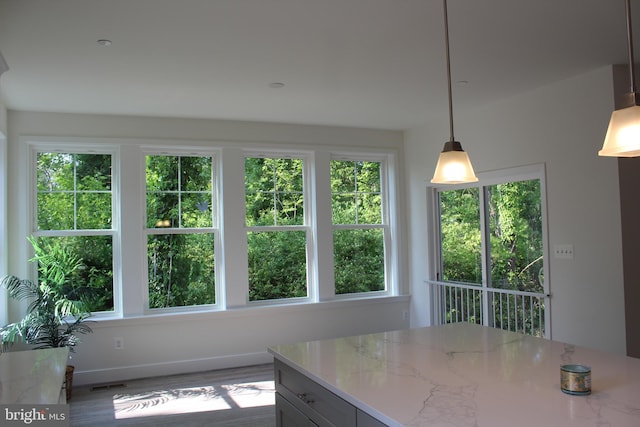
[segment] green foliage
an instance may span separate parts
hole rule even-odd
[[[480,222],[478,188],[467,188],[462,190],[444,191],[440,193],[440,206],[441,248],[443,269],[442,274],[442,280],[449,281],[471,283],[482,283],[482,268]]]
[[[253,158],[246,158],[245,165],[246,223],[249,226],[303,225],[304,221],[303,172],[301,159]]]
[[[334,224],[382,224],[382,205],[380,175],[380,162],[342,161],[333,160],[331,165],[332,213]]]
[[[214,235],[210,233],[196,233],[192,234],[161,234],[148,236],[147,248],[148,254],[149,308],[159,308],[211,304],[215,303],[215,272]]]
[[[180,307],[215,303],[215,257],[214,250],[216,213],[214,161],[211,156],[148,155],[146,159],[146,228],[156,231],[147,237],[149,308]],[[249,298],[253,301],[307,296],[307,233],[292,227],[305,225],[304,175],[302,159],[289,158],[256,158],[245,159],[246,223],[248,227],[279,227],[272,230],[262,228],[248,233]],[[332,210],[334,223],[350,226],[380,226],[374,229],[360,228],[336,231],[334,239],[336,294],[383,290],[385,285],[381,182],[381,165],[378,161],[331,161]],[[40,230],[60,231],[89,229],[111,230],[111,156],[96,154],[39,153],[37,158],[38,226]],[[62,291],[71,298],[81,300],[94,312],[113,310],[113,243],[111,235],[42,236],[39,242],[63,247],[71,254],[82,255],[82,264],[69,273],[67,281],[61,285]]]
[[[215,235],[211,232],[201,232],[185,233],[172,230],[163,230],[158,234],[148,235],[147,244],[149,308],[180,307],[215,303],[215,264],[214,243]],[[214,222],[213,197],[213,159],[209,157],[155,155],[146,157],[147,228],[183,229],[196,228],[211,228]]]
[[[307,297],[306,256],[306,233],[302,231],[270,231],[266,232],[248,232],[249,286],[249,301],[302,297]]]
[[[542,218],[540,198],[540,180],[531,180],[506,183],[493,186],[487,188],[487,198],[490,202],[488,217],[491,240],[491,282],[494,287],[536,292],[542,292],[542,284],[540,278],[542,267]]]
[[[488,238],[489,272],[489,287],[538,293],[543,291],[543,256],[541,196],[539,179],[506,183],[484,187],[485,215]],[[440,216],[443,280],[481,285],[483,268],[480,217],[480,200],[478,187],[440,192]],[[504,301],[497,297],[491,301],[491,312],[492,324],[507,329],[518,321],[519,325],[526,324],[528,330],[541,334],[540,326],[544,320],[544,302],[536,298],[532,299],[503,295]],[[445,294],[446,319],[455,319],[462,315],[456,308],[465,306],[470,300],[461,293]],[[481,299],[473,297],[467,311],[481,312]],[[515,307],[518,301],[519,312],[504,307]],[[480,323],[480,317],[474,319]]]
[[[359,293],[384,290],[385,286],[384,251],[383,234],[381,229],[367,229],[363,230],[338,230],[333,233],[334,241],[335,294]]]
[[[75,274],[82,266],[82,260],[62,245],[41,245],[33,238],[29,238],[36,254],[31,261],[38,263],[40,282],[36,283],[13,276],[6,276],[0,283],[7,288],[10,297],[20,301],[25,300],[29,301],[25,316],[18,322],[7,325],[0,330],[3,351],[20,339],[27,344],[32,345],[37,349],[63,347],[69,347],[70,351],[75,351],[75,347],[80,341],[78,335],[92,332],[85,320],[91,315],[84,301],[70,297],[65,291],[70,285]]]

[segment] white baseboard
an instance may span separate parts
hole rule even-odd
[[[106,384],[142,378],[206,371],[257,365],[273,362],[273,356],[266,352],[260,352],[200,359],[175,361],[165,363],[128,366],[86,371],[74,371],[73,385]]]

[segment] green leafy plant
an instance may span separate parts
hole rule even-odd
[[[83,267],[82,259],[58,242],[41,244],[31,236],[29,240],[35,250],[35,256],[29,261],[38,263],[39,281],[35,283],[29,280],[10,275],[3,278],[0,284],[6,288],[10,297],[20,301],[25,300],[29,301],[25,315],[20,321],[9,324],[0,329],[0,336],[2,344],[2,351],[6,351],[11,345],[20,340],[36,349],[66,347],[73,353],[80,340],[79,335],[93,332],[86,322],[91,314],[83,300],[70,298],[68,290],[73,288],[73,274]]]

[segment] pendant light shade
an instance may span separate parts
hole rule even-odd
[[[619,110],[613,111],[602,149],[598,153],[599,156],[627,157],[633,157],[640,156],[640,105],[634,105]]]
[[[632,30],[630,0],[626,0],[627,40],[629,63],[630,89],[630,93],[627,93],[623,108],[613,111],[602,149],[598,152],[598,156],[628,157],[633,157],[640,156],[640,95],[636,90],[632,36]]]
[[[478,181],[472,166],[468,155],[462,148],[460,142],[456,141],[454,137],[452,96],[449,42],[448,25],[447,0],[443,0],[446,59],[448,91],[450,134],[450,140],[444,144],[443,150],[440,154],[433,177],[430,182],[438,184],[458,184]]]
[[[450,141],[445,144],[444,148],[439,157],[434,175],[431,183],[450,184],[456,184],[479,181],[475,174],[468,155],[462,148],[458,141]]]

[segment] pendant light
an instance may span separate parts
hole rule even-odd
[[[447,9],[447,0],[443,0],[445,41],[448,91],[450,134],[450,139],[444,145],[443,151],[440,153],[435,172],[430,182],[440,184],[457,184],[478,181],[467,153],[463,150],[460,142],[456,141],[454,137],[451,74],[449,46],[448,18]]]
[[[640,95],[637,91],[634,67],[630,0],[626,0],[627,40],[629,64],[630,93],[625,94],[623,108],[613,111],[602,149],[598,152],[599,156],[626,157],[633,157],[640,156]]]

